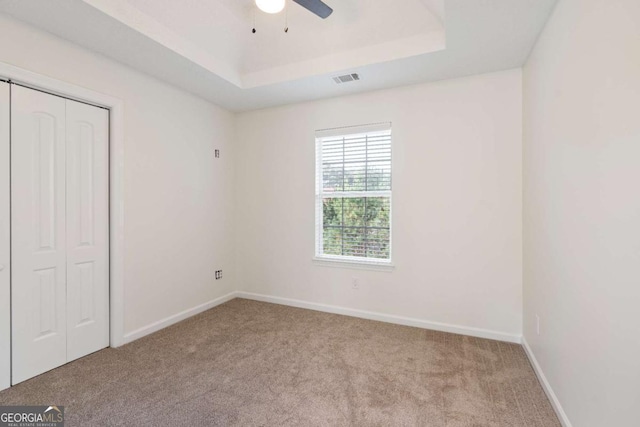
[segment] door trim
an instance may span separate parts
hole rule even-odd
[[[121,99],[23,69],[0,61],[0,79],[6,80],[32,88],[70,99],[103,107],[109,110],[109,251],[110,258],[109,273],[110,282],[109,286],[110,310],[109,308],[110,342],[110,347],[118,347],[125,344],[124,332],[124,178],[124,104]]]

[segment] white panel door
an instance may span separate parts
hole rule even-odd
[[[12,282],[12,382],[15,384],[66,363],[67,357],[66,279],[65,182],[66,169],[65,130],[65,99],[15,85],[12,88],[11,142]]]
[[[10,94],[9,84],[0,81],[0,390],[10,386],[11,371],[10,362],[10,262],[10,178],[9,173],[10,169],[9,142]]]
[[[109,287],[108,264],[109,251],[108,236],[108,152],[108,128],[109,118],[107,110],[73,101],[66,100],[67,198],[67,326],[67,361],[73,360],[109,346]]]

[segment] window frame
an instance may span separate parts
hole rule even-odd
[[[390,271],[394,269],[393,258],[393,160],[393,136],[391,122],[373,124],[321,130],[315,132],[315,216],[315,254],[313,258],[314,263],[321,266],[354,268],[360,269]],[[337,198],[368,198],[383,197],[389,199],[389,259],[323,254],[324,236],[324,221],[323,202],[326,197]],[[390,190],[356,191],[346,191],[327,193],[323,192],[323,169],[322,146],[323,141],[329,138],[341,137],[390,131],[390,146],[391,152],[390,156],[391,168],[390,174],[391,186]]]

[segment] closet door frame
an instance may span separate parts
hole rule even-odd
[[[10,231],[10,108],[10,85],[0,81],[0,390],[9,387],[11,380],[11,335],[10,331],[11,313],[11,297],[10,290],[11,284]]]
[[[126,343],[124,332],[124,190],[123,186],[124,178],[124,132],[123,115],[124,105],[121,99],[66,82],[45,76],[8,64],[0,62],[0,80],[24,86],[77,101],[109,109],[109,256],[110,261],[109,270],[109,296],[110,300],[109,321],[110,330],[109,345],[113,347],[118,347]],[[0,327],[11,320],[0,318]],[[7,384],[0,383],[0,390],[6,388]]]

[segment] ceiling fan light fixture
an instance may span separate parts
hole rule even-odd
[[[255,0],[255,3],[258,8],[265,13],[274,14],[281,12],[284,9],[286,0]]]

